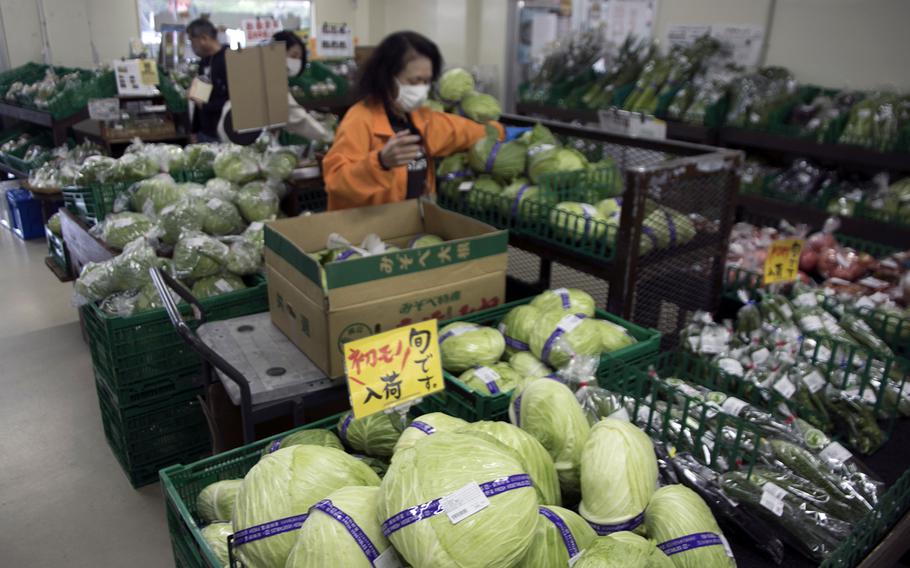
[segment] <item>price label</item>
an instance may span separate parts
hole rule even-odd
[[[764,267],[764,276],[763,280],[765,285],[781,282],[793,282],[798,276],[799,259],[805,241],[801,239],[780,239],[772,242],[767,255]]]
[[[774,390],[781,394],[784,398],[789,399],[796,391],[796,387],[788,378],[784,377],[777,381],[774,385]]]
[[[753,352],[751,357],[753,362],[758,365],[762,364],[768,359],[770,355],[770,351],[766,348],[763,347]]]
[[[853,457],[852,453],[839,443],[834,440],[819,453],[819,456],[826,460],[838,464],[842,464],[849,460]]]
[[[455,524],[489,506],[490,502],[480,487],[475,481],[466,485],[460,489],[440,499],[440,504],[442,509],[446,514],[451,522]]]
[[[725,413],[735,416],[739,416],[740,412],[748,405],[748,403],[740,399],[731,396],[724,400],[721,407]]]
[[[471,181],[466,181],[459,184],[458,189],[461,192],[467,192],[472,190],[474,185],[475,184]]]
[[[820,371],[814,370],[803,377],[803,381],[811,393],[816,393],[826,386],[826,381]]]
[[[787,494],[786,490],[781,488],[772,482],[767,482],[762,486],[763,491],[760,503],[761,505],[771,511],[777,516],[782,516],[784,505],[784,498]]]
[[[121,117],[120,106],[120,100],[115,97],[110,98],[94,99],[88,100],[88,105],[89,117],[94,120],[100,120],[104,121],[113,120],[117,120]]]
[[[360,418],[410,403],[430,394],[444,389],[444,384],[440,358],[437,321],[433,319],[346,343],[344,347],[346,374],[352,408],[355,418]]]
[[[631,420],[627,410],[624,408],[620,408],[620,409],[610,414],[608,418],[620,420],[626,422],[631,422]]]

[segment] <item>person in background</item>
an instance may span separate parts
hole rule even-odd
[[[317,141],[332,142],[333,133],[329,132],[303,108],[289,92],[288,97],[289,112],[288,121],[284,130],[311,140]],[[305,44],[298,35],[291,31],[285,30],[272,35],[273,41],[284,41],[286,50],[286,63],[289,79],[293,79],[303,73],[307,65],[307,52]]]
[[[229,99],[225,54],[227,47],[219,42],[217,29],[208,19],[200,18],[190,22],[186,30],[194,53],[200,57],[198,76],[211,83],[212,91],[207,101],[193,100],[194,108],[192,131],[196,142],[218,142],[218,126],[224,105]]]
[[[348,110],[338,128],[334,142],[323,162],[323,175],[328,195],[328,209],[333,210],[395,202],[418,197],[435,191],[435,170],[432,159],[467,150],[486,133],[485,126],[459,116],[433,111],[423,106],[432,85],[441,72],[442,58],[434,42],[416,32],[402,31],[387,36],[377,47],[363,69],[359,82],[360,100]],[[493,123],[507,140],[528,129],[509,128]]]

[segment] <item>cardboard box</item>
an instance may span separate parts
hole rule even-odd
[[[504,302],[508,234],[475,220],[443,209],[428,201],[409,200],[404,202],[297,217],[268,223],[265,230],[266,260],[271,320],[321,369],[333,378],[344,374],[342,345],[347,341],[430,318],[444,319],[496,306]],[[370,233],[378,234],[384,241],[400,246],[402,250],[320,266],[316,259],[308,255],[325,249],[328,234],[337,232],[357,245]],[[445,238],[446,243],[418,249],[407,249],[408,243],[423,232]]]
[[[244,132],[286,124],[288,116],[288,91],[285,48],[283,42],[275,42],[271,44],[236,50],[227,50],[225,57],[233,127],[237,132]]]

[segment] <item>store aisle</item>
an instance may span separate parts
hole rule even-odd
[[[0,315],[0,501],[0,565],[23,567],[164,567],[173,565],[161,494],[158,484],[137,491],[132,488],[104,440],[87,345],[82,340],[76,311],[70,304],[71,284],[60,284],[44,265],[45,241],[24,243],[0,226]]]

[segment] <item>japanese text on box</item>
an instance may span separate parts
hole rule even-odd
[[[346,372],[352,407],[355,418],[360,418],[416,400],[444,388],[439,349],[437,320],[429,320],[344,344]]]
[[[764,285],[773,283],[794,281],[798,277],[799,261],[804,243],[803,239],[781,239],[773,242],[769,248],[764,267]]]

